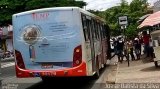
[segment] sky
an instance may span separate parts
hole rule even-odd
[[[119,4],[121,0],[82,0],[87,3],[87,6],[85,8],[86,10],[90,9],[93,10],[99,10],[103,11],[107,9],[108,8],[115,6]],[[154,1],[155,2],[159,0],[149,0],[147,1],[151,4],[149,5],[153,5]],[[125,0],[130,3],[132,0]]]

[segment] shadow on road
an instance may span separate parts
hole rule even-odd
[[[152,67],[148,67],[141,70],[142,71],[146,72],[155,71],[160,71],[160,67],[155,68],[157,67],[153,66],[150,66]]]
[[[91,89],[93,86],[94,85],[96,84],[97,79],[95,79],[92,77],[78,77],[74,78],[72,77],[70,78],[53,78],[52,80],[48,82],[44,82],[42,81],[31,86],[25,89],[48,89],[50,86],[50,89]],[[102,75],[107,67],[103,69],[100,71],[100,75],[101,73],[100,78],[101,76]]]
[[[50,89],[90,89],[94,83],[96,81],[92,80],[92,81],[88,78],[83,78],[85,77],[81,78],[83,77],[79,78],[81,77],[77,78],[58,78],[51,80],[53,81],[47,82],[40,82],[26,89],[46,89],[50,87]]]

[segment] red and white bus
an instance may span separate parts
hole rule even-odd
[[[106,25],[104,20],[97,16],[77,7],[57,7],[55,8],[47,8],[39,9],[18,13],[13,15],[13,43],[15,52],[16,70],[16,75],[18,78],[37,77],[41,77],[43,80],[47,77],[69,77],[88,76],[92,76],[94,75],[99,76],[99,69],[103,68],[107,61],[107,55],[109,34],[109,27]]]

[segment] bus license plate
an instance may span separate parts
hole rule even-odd
[[[53,64],[42,64],[41,67],[42,69],[46,69],[53,68]]]

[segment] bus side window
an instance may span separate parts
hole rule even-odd
[[[86,21],[87,31],[89,42],[91,39],[90,35],[91,36],[90,30],[91,30],[90,24],[90,20],[87,19]]]
[[[100,28],[101,39],[103,40],[103,25],[101,25]]]
[[[108,29],[106,24],[104,27],[104,37],[107,38],[107,37],[108,31],[107,33]]]
[[[82,14],[82,19],[83,31],[85,39],[85,41],[88,41],[89,39],[88,30],[87,32],[88,28],[87,24],[87,20],[85,16],[85,15]]]
[[[105,25],[103,25],[102,28],[103,40],[105,37]]]
[[[97,23],[97,28],[96,33],[98,37],[98,39],[102,39],[100,37],[100,23]]]
[[[99,34],[101,41],[102,39],[102,27],[100,23],[99,28]]]
[[[94,20],[92,20],[91,25],[92,30],[91,28],[91,30],[93,35],[93,39],[96,40],[97,39],[96,30],[94,22]]]
[[[98,24],[94,19],[94,27],[95,35],[96,39],[99,39],[98,30]]]
[[[88,19],[87,20],[87,24],[89,36],[91,37],[92,40],[92,38],[95,39],[95,36],[93,28],[92,21]]]

